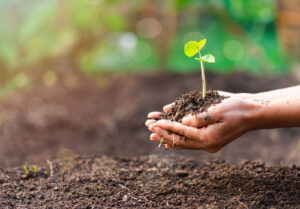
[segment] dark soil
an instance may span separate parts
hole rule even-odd
[[[180,74],[160,73],[111,78],[101,82],[82,77],[77,85],[71,87],[62,83],[53,87],[46,87],[38,83],[30,89],[18,93],[0,102],[0,208],[86,208],[113,207],[122,208],[126,207],[201,208],[296,208],[300,206],[300,172],[298,166],[286,166],[293,163],[300,166],[300,130],[296,128],[292,129],[280,129],[256,131],[242,136],[216,154],[211,154],[201,151],[166,151],[157,148],[157,144],[151,143],[148,138],[150,133],[144,125],[148,111],[159,110],[178,96],[193,89],[201,89],[200,74],[184,75]],[[290,77],[264,77],[252,76],[242,73],[223,75],[208,73],[208,83],[217,89],[232,92],[258,92],[295,85],[297,81]],[[25,162],[30,166],[37,164],[38,173],[31,171],[26,176],[23,167]],[[263,160],[259,162],[249,161],[242,163],[243,159],[253,160],[259,158]],[[75,157],[95,154],[102,157]],[[261,163],[270,162],[272,166]],[[285,163],[276,165],[277,161]],[[227,159],[227,163],[219,159]]]
[[[205,111],[211,106],[216,104],[221,103],[222,100],[226,98],[226,97],[219,95],[217,91],[207,91],[206,97],[203,100],[202,93],[202,92],[198,90],[194,90],[184,94],[176,99],[175,98],[174,104],[171,109],[166,112],[163,113],[161,117],[163,119],[167,119],[169,120],[181,122],[181,119],[186,115],[191,113],[195,114],[196,113],[200,113]]]
[[[61,164],[62,158],[52,162],[52,172],[48,164],[41,164],[38,168],[38,172],[25,180],[23,179],[24,170],[20,168],[1,170],[0,183],[0,208],[92,208],[109,207],[124,208],[128,207],[149,208],[227,208],[300,208],[300,167],[270,166],[260,162],[251,162],[247,161],[235,166],[231,166],[221,160],[210,161],[181,158],[174,156],[164,157],[157,155],[151,155],[146,157],[132,158],[106,157],[80,158],[72,159],[69,167],[65,170],[64,181],[62,181],[63,168],[65,164]]]

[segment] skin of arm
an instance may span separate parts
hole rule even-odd
[[[164,120],[155,121],[159,117],[161,112],[152,112],[148,114],[149,120],[146,121],[146,125],[152,133],[149,139],[165,144],[165,148],[182,149],[198,149],[210,152],[216,152],[229,143],[243,134],[251,130],[286,127],[300,127],[300,86],[287,88],[254,94],[241,93],[235,94],[220,91],[219,94],[230,96],[230,98],[223,100],[221,103],[211,107],[206,112],[195,114],[191,114],[184,117],[181,123]],[[171,104],[164,107],[164,111],[168,110],[173,105]],[[184,141],[178,134],[185,136]],[[167,132],[172,130],[173,134]]]

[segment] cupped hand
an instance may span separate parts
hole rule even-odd
[[[161,112],[153,112],[148,114],[149,120],[146,121],[146,126],[148,126],[149,130],[153,132],[150,137],[151,140],[164,143],[166,148],[204,150],[210,152],[216,152],[230,142],[248,131],[252,130],[255,126],[255,122],[253,119],[258,109],[259,104],[251,100],[249,94],[233,94],[225,92],[218,92],[222,95],[231,96],[221,102],[221,103],[211,107],[205,112],[194,114],[190,114],[184,117],[181,123],[167,120],[157,120],[160,116]],[[171,104],[164,107],[164,111],[168,110],[173,105]]]

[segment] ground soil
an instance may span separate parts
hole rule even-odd
[[[146,157],[132,158],[106,157],[93,157],[83,158],[77,157],[65,172],[62,181],[63,164],[58,160],[52,162],[52,172],[49,164],[43,164],[39,166],[39,171],[29,178],[23,179],[24,169],[18,168],[1,171],[0,184],[0,207],[29,208],[96,208],[109,207],[124,208],[128,207],[149,208],[269,208],[300,208],[300,167],[270,166],[260,162],[251,162],[247,161],[235,166],[230,166],[222,160],[215,160],[211,161],[190,159],[173,156],[166,157],[157,155],[151,155]]]
[[[157,144],[149,141],[149,132],[144,125],[148,111],[159,110],[185,92],[201,88],[201,75],[197,73],[187,75],[167,73],[157,73],[114,77],[96,82],[92,79],[82,77],[77,85],[68,86],[63,83],[48,88],[39,83],[0,102],[0,208],[11,207],[41,207],[94,208],[102,206],[129,207],[192,207],[197,206],[204,208],[224,207],[257,208],[297,208],[300,204],[299,166],[300,162],[300,132],[299,128],[266,130],[257,131],[246,134],[233,142],[216,154],[211,154],[200,151],[177,151],[158,149]],[[211,88],[234,92],[258,92],[295,85],[299,82],[289,76],[273,77],[261,77],[238,73],[227,75],[207,73],[207,81]],[[38,172],[24,177],[23,163],[29,166],[37,164]],[[53,176],[51,176],[51,161],[53,165]],[[260,158],[262,163],[252,161]],[[251,161],[242,163],[246,159]],[[95,154],[99,157],[90,157]]]
[[[226,97],[219,95],[217,91],[207,91],[206,97],[204,98],[203,99],[202,92],[198,90],[193,90],[175,99],[174,104],[171,109],[167,110],[167,111],[162,113],[161,118],[164,119],[180,122],[185,115],[192,114],[200,113],[206,111],[210,106],[215,105],[219,103],[221,103],[222,100],[226,98]]]

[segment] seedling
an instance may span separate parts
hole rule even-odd
[[[190,181],[186,181],[186,180],[182,183],[189,185],[192,183]]]
[[[30,172],[38,173],[36,172],[38,172],[37,167],[36,165],[35,165],[28,169],[27,164],[26,162],[23,167],[25,172],[25,175],[28,176]]]
[[[23,167],[23,168],[25,172],[24,176],[23,174],[21,178],[21,179],[26,180],[32,177],[34,177],[34,173],[37,173],[38,171],[37,166],[35,165],[29,168],[27,167],[27,163],[25,163]]]
[[[199,58],[194,58],[199,61],[200,61],[201,70],[202,84],[202,98],[205,99],[206,95],[206,82],[205,75],[204,66],[203,62],[210,63],[215,63],[215,57],[211,54],[209,54],[202,56],[200,50],[204,47],[206,43],[206,39],[204,39],[198,42],[196,41],[190,41],[185,44],[184,49],[185,55],[189,57],[192,57],[198,53],[199,54]]]
[[[27,176],[29,172],[28,168],[27,167],[27,163],[25,163],[23,167],[23,168],[25,172],[26,177]]]
[[[33,167],[32,165],[32,169],[36,174],[38,172],[37,167],[35,164]]]

